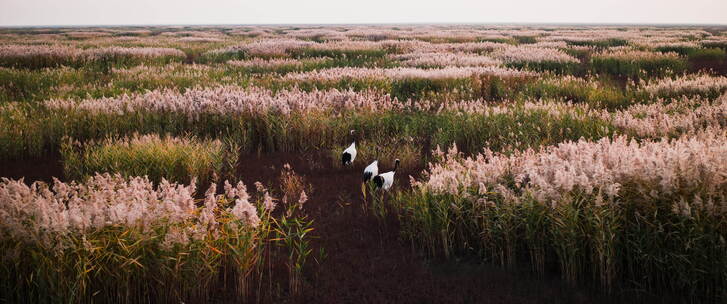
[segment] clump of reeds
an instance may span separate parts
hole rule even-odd
[[[229,166],[223,166],[227,162],[236,163],[238,151],[231,151],[219,140],[206,140],[193,137],[183,137],[161,136],[155,134],[145,135],[135,135],[118,139],[108,138],[104,140],[81,143],[74,143],[70,138],[61,146],[65,176],[72,179],[82,180],[97,173],[118,173],[124,176],[146,176],[152,181],[157,183],[164,179],[174,182],[188,183],[193,179],[206,183],[214,182],[219,179],[229,176],[232,172],[226,172]]]
[[[35,183],[31,187],[20,181],[3,179],[0,183],[0,244],[3,252],[1,269],[3,298],[9,301],[60,302],[90,302],[107,301],[128,303],[149,300],[164,302],[175,301],[208,301],[213,294],[215,284],[225,284],[239,296],[246,295],[246,283],[255,274],[271,228],[271,218],[264,210],[260,199],[252,200],[242,183],[226,188],[226,194],[217,195],[214,185],[206,192],[205,199],[198,204],[194,198],[195,184],[185,185],[170,183],[164,180],[156,186],[149,179],[136,177],[127,179],[117,175],[94,175],[82,183],[64,183],[56,180],[53,184]],[[229,281],[221,280],[225,273]]]

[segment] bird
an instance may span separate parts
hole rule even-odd
[[[365,183],[369,181],[374,177],[378,175],[378,160],[375,160],[365,168],[363,174],[363,182]]]
[[[351,145],[343,151],[342,156],[342,165],[346,166],[347,165],[351,165],[355,159],[357,154],[356,147],[356,143],[355,139],[354,139]],[[355,131],[351,129],[350,134],[352,137]]]
[[[388,191],[393,184],[394,179],[394,175],[400,164],[400,160],[396,158],[395,162],[395,166],[393,170],[385,173],[380,174],[375,176],[373,180],[377,190],[382,189]]]

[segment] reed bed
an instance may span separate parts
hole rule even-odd
[[[326,69],[302,73],[293,73],[285,75],[282,79],[301,81],[305,80],[322,81],[334,81],[344,79],[393,79],[397,80],[414,78],[437,79],[445,79],[466,78],[475,75],[492,75],[502,77],[527,76],[535,75],[535,73],[527,72],[504,68],[487,66],[489,67],[450,67],[439,69],[394,68],[390,69],[362,68],[340,68]]]
[[[521,137],[526,146],[541,141],[549,142],[569,138],[576,139],[581,136],[591,138],[610,134],[614,129],[599,118],[594,118],[582,110],[562,111],[557,106],[531,107],[527,102],[523,108],[517,104],[501,106],[481,100],[454,102],[428,101],[400,101],[382,93],[329,90],[305,92],[301,90],[280,91],[276,93],[260,88],[219,87],[221,88],[191,90],[181,93],[171,90],[154,91],[144,94],[79,101],[63,100],[48,100],[40,110],[32,105],[12,104],[0,119],[14,128],[2,130],[0,136],[7,139],[1,147],[8,152],[2,155],[7,159],[39,156],[59,148],[67,136],[83,142],[111,137],[121,137],[139,133],[143,134],[158,133],[179,136],[191,135],[208,138],[228,138],[246,151],[261,149],[268,151],[298,151],[333,146],[346,137],[346,130],[359,129],[369,138],[402,137],[429,138],[436,144],[458,144],[476,150],[487,144],[489,137],[509,142]],[[547,132],[534,134],[517,129],[524,125]],[[33,119],[40,116],[46,117],[41,120]]]
[[[701,96],[714,98],[719,96],[727,90],[727,77],[723,76],[717,76],[701,73],[699,74],[689,74],[674,78],[667,78],[648,81],[643,81],[640,85],[641,89],[647,92],[653,97],[664,97],[693,96]]]
[[[489,87],[507,81],[518,82],[533,78],[538,74],[534,72],[517,70],[495,66],[483,67],[452,67],[425,69],[419,68],[356,68],[352,67],[324,69],[305,72],[285,74],[277,84],[287,86],[296,86],[307,89],[314,88],[320,89],[339,88],[362,90],[373,88],[387,93],[400,100],[433,100],[473,99],[490,96],[490,91],[499,89]]]
[[[431,52],[427,53],[406,53],[408,54],[395,55],[394,58],[401,61],[403,65],[411,67],[432,68],[438,68],[450,66],[496,66],[501,64],[500,61],[487,56],[466,54],[462,53],[452,53]]]
[[[215,61],[235,59],[245,59],[257,57],[264,58],[269,58],[292,57],[298,58],[323,57],[339,57],[343,56],[352,57],[381,57],[386,55],[388,50],[395,52],[399,51],[408,47],[409,43],[405,42],[391,41],[372,42],[368,41],[328,41],[321,43],[303,40],[286,38],[279,38],[275,39],[264,39],[242,44],[209,51],[203,54],[206,61]]]
[[[560,74],[567,74],[574,73],[581,61],[556,48],[537,47],[533,47],[529,46],[516,46],[504,48],[491,53],[492,56],[505,62],[506,66],[531,69],[537,71],[549,71]]]
[[[475,156],[463,157],[456,148],[437,153],[441,160],[430,165],[425,178],[415,182],[415,189],[396,198],[390,205],[403,223],[403,234],[431,255],[450,257],[470,252],[508,267],[524,263],[540,274],[554,266],[567,281],[574,283],[591,279],[607,289],[635,286],[647,289],[668,289],[684,292],[695,299],[723,298],[727,261],[721,253],[725,248],[719,240],[724,238],[726,184],[724,179],[727,148],[724,129],[710,130],[672,140],[636,142],[626,137],[588,141],[567,142],[555,146],[504,155],[487,150]]]
[[[259,116],[277,113],[288,115],[295,113],[306,114],[312,112],[326,112],[339,113],[347,111],[369,111],[393,109],[397,107],[397,103],[389,96],[372,91],[356,92],[349,90],[303,91],[299,89],[283,90],[276,92],[267,89],[255,87],[243,88],[232,86],[224,87],[192,89],[181,93],[175,90],[160,90],[149,92],[145,94],[125,95],[113,98],[89,99],[78,102],[71,100],[50,100],[45,102],[45,106],[51,109],[85,111],[96,114],[133,113],[143,111],[162,113],[172,112],[186,116],[189,120],[195,120],[205,115],[250,115]]]
[[[667,291],[685,295],[690,302],[716,302],[726,300],[727,264],[724,253],[727,120],[724,35],[711,28],[635,27],[409,25],[299,26],[254,26],[13,29],[0,29],[0,162],[61,156],[68,181],[45,183],[2,179],[0,192],[0,302],[219,302],[229,298],[253,302],[290,302],[306,292],[312,279],[310,237],[313,224],[304,207],[314,188],[287,164],[269,190],[259,183],[249,194],[236,169],[238,153],[290,152],[305,155],[330,155],[334,161],[351,141],[349,130],[356,130],[359,165],[378,159],[380,168],[388,169],[397,157],[406,172],[430,164],[410,188],[400,186],[405,176],[397,174],[394,188],[383,198],[364,197],[375,215],[394,227],[435,264],[442,258],[490,261],[508,268],[530,267],[537,276],[555,272],[574,285],[596,285],[599,291],[618,294],[628,289],[655,295]],[[342,172],[339,161],[329,165]],[[197,185],[210,190],[196,194]]]
[[[111,97],[127,94],[142,93],[146,91],[168,88],[167,89],[182,90],[195,87],[228,85],[233,83],[243,85],[250,81],[249,75],[226,70],[220,67],[214,67],[203,65],[189,65],[178,63],[171,63],[163,66],[141,64],[133,67],[123,68],[110,68],[105,74],[94,68],[85,67],[77,68],[65,67],[34,70],[9,68],[0,68],[0,102],[13,101],[34,103],[51,99],[81,99]]]
[[[255,276],[260,273],[265,257],[265,251],[274,237],[274,221],[264,203],[270,199],[267,194],[254,198],[247,192],[244,184],[226,185],[224,194],[217,194],[214,185],[208,189],[203,200],[198,203],[193,196],[196,190],[194,182],[188,185],[172,183],[163,180],[157,187],[146,177],[123,178],[119,175],[104,174],[92,176],[82,183],[65,183],[55,180],[52,185],[36,182],[29,186],[22,181],[3,179],[0,183],[0,245],[3,249],[0,287],[6,300],[42,302],[86,302],[109,301],[123,303],[146,301],[209,301],[215,297],[216,286],[223,286],[238,298],[248,297]]]
[[[265,59],[255,58],[250,60],[231,60],[227,62],[227,64],[236,67],[240,67],[249,70],[253,69],[263,71],[263,72],[276,69],[280,69],[284,68],[291,69],[299,68],[303,66],[303,62],[299,60],[286,58],[282,59]]]
[[[92,64],[108,64],[123,65],[138,64],[144,62],[157,62],[166,63],[186,57],[182,51],[170,48],[139,48],[113,47],[86,49],[81,49],[65,46],[34,45],[30,46],[22,45],[5,45],[0,47],[0,66],[35,69],[48,67],[71,66],[75,67]]]
[[[680,73],[685,71],[687,67],[685,60],[675,53],[658,53],[625,49],[602,52],[594,55],[591,59],[591,68],[594,73],[599,74],[603,74],[638,79],[646,77],[661,77]]]
[[[621,129],[623,133],[630,134],[640,137],[649,137],[653,138],[666,137],[678,137],[683,134],[696,133],[708,128],[725,129],[727,125],[727,95],[723,95],[715,100],[703,98],[690,98],[684,97],[673,99],[664,99],[648,104],[635,104],[627,108],[613,112],[601,112],[600,117],[614,126]]]

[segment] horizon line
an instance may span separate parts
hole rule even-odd
[[[672,23],[650,22],[641,23],[635,22],[532,22],[386,22],[370,23],[362,22],[360,23],[191,23],[187,24],[183,23],[176,23],[120,24],[49,24],[27,25],[0,25],[0,28],[57,28],[70,27],[74,28],[91,27],[155,27],[178,26],[335,26],[358,25],[384,26],[393,25],[515,25],[538,26],[558,26],[562,25],[581,26],[689,26],[693,27],[706,26],[727,27],[727,23],[710,23],[676,22]]]

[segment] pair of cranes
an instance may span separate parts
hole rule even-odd
[[[388,191],[393,185],[395,173],[399,166],[400,160],[396,158],[394,170],[379,174],[378,164],[378,160],[375,160],[364,169],[363,176],[363,182],[366,183],[372,180],[377,190],[384,189],[382,190]],[[351,145],[343,151],[341,161],[342,159],[342,165],[347,166],[352,164],[356,157],[357,154],[355,138]],[[351,130],[350,134],[352,137],[355,131]]]

